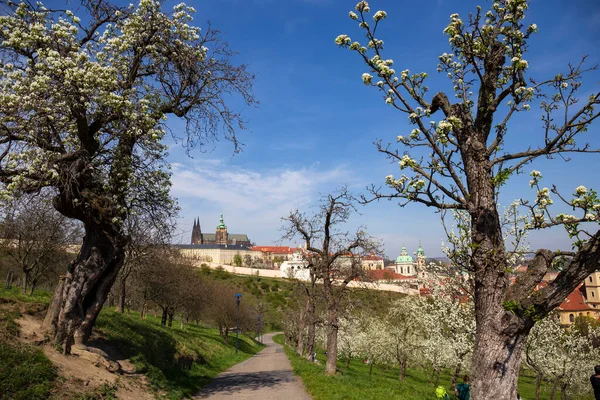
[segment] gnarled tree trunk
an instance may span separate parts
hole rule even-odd
[[[43,326],[47,335],[56,343],[61,344],[64,354],[69,354],[73,344],[83,344],[88,340],[97,317],[124,261],[124,247],[126,240],[111,224],[92,223],[85,224],[86,232],[81,249],[77,257],[69,266],[67,272],[56,289],[53,300],[45,318]]]

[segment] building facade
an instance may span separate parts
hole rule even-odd
[[[420,244],[416,253],[416,263],[412,256],[409,255],[404,245],[401,250],[401,254],[397,257],[394,265],[394,269],[396,273],[406,276],[417,276],[418,272],[423,272],[425,267],[426,257],[422,248]]]
[[[246,234],[228,234],[227,227],[224,222],[223,216],[221,213],[219,222],[216,227],[215,233],[202,233],[199,219],[194,220],[191,238],[191,245],[239,245],[248,247],[251,246],[250,240]]]
[[[238,254],[241,258],[243,263],[246,263],[247,257],[249,257],[253,260],[259,260],[262,256],[261,252],[252,250],[246,246],[240,245],[205,244],[194,244],[192,245],[175,245],[174,247],[178,249],[183,256],[203,263],[225,265],[233,265],[234,257]]]
[[[556,310],[560,324],[566,326],[571,326],[577,317],[588,317],[596,319],[600,316],[600,309],[598,306],[598,302],[590,302],[589,297],[587,297],[588,293],[594,293],[595,297],[598,293],[593,291],[598,289],[596,287],[588,288],[587,284],[589,279],[588,277],[584,285],[580,285],[574,292],[570,293],[567,297]],[[596,271],[591,277],[597,282],[598,274]]]

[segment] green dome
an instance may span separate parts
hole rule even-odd
[[[419,247],[416,253],[419,256],[424,256],[424,251],[419,243]]]
[[[396,262],[396,263],[400,264],[413,263],[413,258],[409,255],[408,254],[406,249],[403,245],[401,252],[401,254],[397,257]]]
[[[219,229],[226,229],[226,225],[224,223],[223,216],[221,213],[220,220],[220,221],[216,228]]]

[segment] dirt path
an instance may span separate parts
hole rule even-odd
[[[262,400],[266,399],[273,400],[310,400],[311,398],[306,392],[302,384],[294,375],[289,361],[282,346],[273,342],[273,333],[264,335],[264,342],[268,347],[251,358],[218,375],[213,381],[194,397],[194,399],[211,399]]]

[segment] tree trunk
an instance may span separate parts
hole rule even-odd
[[[27,294],[28,284],[28,273],[26,272],[25,271],[22,280],[22,292],[23,294]]]
[[[558,378],[556,378],[553,384],[553,386],[551,392],[550,400],[554,400],[554,396],[555,396],[558,385],[560,381],[560,377]]]
[[[331,299],[328,299],[328,311],[326,331],[327,331],[327,337],[326,352],[327,350],[326,361],[325,374],[330,376],[336,374],[337,368],[337,346],[339,325],[338,316],[338,301],[331,294]]]
[[[172,327],[173,320],[174,316],[174,310],[170,309],[169,308],[168,315],[168,327]]]
[[[436,371],[436,378],[434,386],[435,387],[437,388],[438,387],[441,373],[441,367],[438,367]]]
[[[460,361],[456,366],[452,377],[451,386],[451,392],[453,392],[456,386],[456,384],[462,365],[462,361]]]
[[[161,320],[161,324],[162,326],[166,326],[168,317],[168,311],[167,313],[168,307],[161,307],[162,311]]]
[[[298,324],[297,341],[296,352],[299,357],[303,357],[304,345],[304,335],[305,315],[304,310],[300,310]]]
[[[561,400],[568,400],[567,389],[567,385],[568,384],[564,383],[561,386]]]
[[[473,400],[491,398],[501,400],[511,400],[517,397],[517,383],[522,351],[526,341],[526,333],[509,334],[496,331],[493,327],[478,321],[475,348],[473,358],[472,374],[475,378],[473,384]],[[495,322],[499,323],[505,319],[499,316],[506,313],[502,310],[495,313],[497,317]],[[492,312],[488,312],[485,318],[489,318]],[[488,323],[494,324],[489,320]]]
[[[146,300],[144,300],[142,304],[141,310],[140,313],[140,317],[143,321],[145,319],[146,315]]]
[[[126,279],[121,278],[120,283],[120,294],[118,312],[123,313],[125,312],[125,308],[126,290]]]
[[[373,368],[373,361],[370,360],[369,372],[369,376],[373,375],[372,374]]]
[[[477,132],[469,132],[475,136],[470,141],[468,153],[464,158],[469,192],[475,195],[469,203],[469,211],[471,218],[471,246],[473,250],[471,257],[471,266],[474,270],[476,327],[476,337],[471,370],[473,400],[491,399],[498,400],[514,400],[517,395],[517,383],[522,351],[529,331],[533,325],[533,320],[518,316],[505,306],[505,297],[509,284],[509,273],[499,216],[495,201],[494,185],[491,181],[492,172],[490,166],[484,161],[485,146],[477,141]]]
[[[80,251],[77,257],[69,266],[63,282],[56,289],[53,301],[47,313],[43,326],[48,336],[56,343],[61,345],[65,354],[69,354],[73,343],[84,343],[89,339],[93,327],[111,288],[124,261],[124,248],[127,239],[121,235],[115,227],[109,224],[102,225],[96,221],[89,224],[84,224],[86,231]]]
[[[350,356],[348,355],[346,358],[346,364],[345,362],[346,369],[349,369],[350,364],[351,360]]]
[[[538,372],[536,376],[536,381],[535,396],[535,400],[540,400],[540,396],[541,384],[543,379],[543,375],[542,374]]]
[[[306,348],[306,358],[308,361],[312,361],[312,356],[315,352],[314,341],[315,343],[316,328],[315,307],[314,300],[311,300],[307,312],[306,319],[308,323],[307,329]]]

